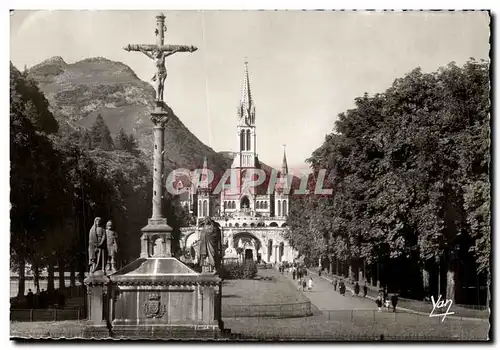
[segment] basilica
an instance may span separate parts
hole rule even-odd
[[[261,164],[256,153],[256,116],[255,105],[252,98],[247,61],[245,63],[244,78],[238,110],[236,127],[237,143],[231,167],[221,179],[209,182],[208,169],[209,165],[205,157],[199,181],[191,182],[181,201],[198,220],[209,216],[221,225],[225,250],[224,261],[236,260],[241,261],[250,259],[260,263],[269,263],[292,262],[297,253],[282,236],[286,229],[286,218],[289,210],[290,190],[286,153],[284,151],[281,169],[277,171]],[[199,231],[197,225],[182,228],[181,246],[195,259],[196,246],[199,239]],[[245,186],[242,180],[249,174],[254,173],[256,168],[265,173],[265,179],[261,184]],[[185,187],[180,180],[178,187]]]

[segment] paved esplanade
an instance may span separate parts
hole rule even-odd
[[[318,275],[310,270],[309,269],[306,278],[307,281],[310,275],[313,280],[313,287],[311,292],[306,288],[304,295],[320,310],[376,310],[377,308],[374,301],[363,297],[362,285],[360,285],[360,293],[358,297],[353,297],[349,289],[346,290],[345,296],[343,296],[339,293],[337,284],[337,290],[335,291],[330,279]],[[294,284],[298,289],[298,280],[292,280],[292,274],[284,273]]]

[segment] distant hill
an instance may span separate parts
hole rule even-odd
[[[93,124],[98,114],[102,115],[112,134],[116,134],[122,128],[128,133],[133,133],[146,160],[150,162],[153,148],[152,125],[149,112],[153,106],[155,92],[151,85],[139,79],[129,66],[100,57],[86,59],[69,65],[60,57],[53,57],[30,68],[28,73],[39,85],[50,104],[50,108],[60,125],[60,132],[87,129]],[[221,171],[232,164],[227,158],[219,154],[196,138],[171,110],[171,117],[166,126],[165,139],[165,165],[167,171],[180,167],[189,168],[201,167],[205,155],[213,171]]]

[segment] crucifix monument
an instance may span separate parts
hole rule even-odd
[[[153,180],[153,199],[152,216],[148,221],[148,225],[142,229],[143,235],[141,238],[141,258],[147,258],[152,256],[161,257],[171,257],[171,251],[170,236],[171,228],[167,225],[167,221],[163,214],[162,208],[164,169],[164,161],[163,157],[164,149],[164,139],[165,125],[168,120],[168,113],[164,99],[164,89],[167,72],[165,62],[166,58],[178,52],[193,52],[197,50],[195,46],[177,45],[164,45],[164,37],[166,30],[165,21],[165,17],[161,12],[156,18],[156,30],[155,28],[156,41],[156,45],[146,44],[134,44],[125,46],[123,50],[140,52],[154,61],[156,69],[155,74],[152,79],[155,83],[156,97],[156,105],[154,111],[151,112],[151,119],[154,125],[153,129],[154,135],[154,157]]]
[[[224,330],[221,314],[221,279],[215,274],[198,273],[171,255],[171,230],[162,210],[164,168],[163,159],[165,126],[169,117],[169,109],[164,101],[164,88],[167,75],[164,59],[178,52],[193,52],[197,49],[192,46],[164,45],[165,23],[165,15],[159,14],[156,18],[156,45],[128,45],[123,49],[142,53],[154,61],[156,69],[153,79],[156,84],[155,104],[151,113],[154,137],[153,192],[152,215],[147,224],[142,230],[140,257],[109,276],[102,276],[100,280],[96,280],[98,276],[92,276],[92,280],[86,283],[91,294],[89,300],[90,324],[86,331],[91,335],[102,334],[108,330],[109,335],[116,338],[139,339],[149,338],[160,339],[201,337],[206,338],[221,337]]]

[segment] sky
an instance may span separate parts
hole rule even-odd
[[[167,28],[165,43],[197,46],[199,51],[172,55],[167,60],[167,77],[165,99],[186,126],[203,142],[217,151],[234,151],[237,146],[236,125],[245,58],[248,62],[252,94],[256,107],[257,153],[264,163],[280,168],[285,143],[289,168],[306,168],[305,160],[323,143],[325,135],[332,132],[337,115],[354,106],[353,102],[356,97],[385,91],[395,79],[420,66],[424,72],[430,72],[453,61],[461,65],[471,57],[478,59],[489,57],[489,18],[487,12],[355,12],[311,11],[165,11]],[[10,60],[20,69],[32,66],[50,57],[61,56],[68,64],[90,57],[102,57],[121,62],[131,67],[140,79],[149,82],[154,73],[154,64],[142,54],[122,50],[126,44],[154,44],[155,15],[161,11],[15,11],[10,17]]]

